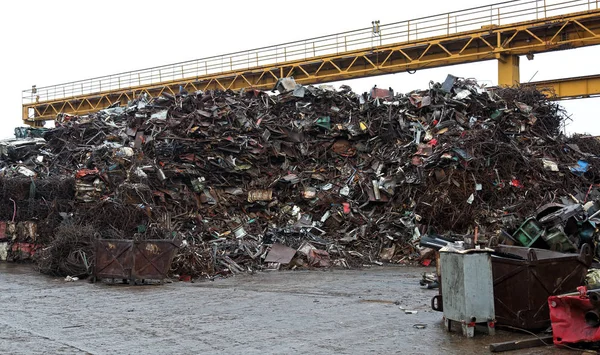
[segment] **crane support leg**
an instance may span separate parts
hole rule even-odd
[[[516,55],[503,55],[498,58],[498,86],[512,86],[520,84],[519,61],[519,57]]]

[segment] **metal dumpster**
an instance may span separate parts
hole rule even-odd
[[[547,250],[501,245],[495,248],[497,255],[492,255],[492,266],[496,319],[498,325],[507,325],[530,330],[546,328],[550,325],[549,309],[547,300],[549,296],[575,291],[577,287],[583,285],[587,271],[592,262],[593,257],[591,248],[588,244],[584,244],[579,254],[567,254]]]
[[[131,240],[121,240],[97,239],[95,242],[95,259],[93,277],[92,281],[96,281],[100,279],[117,279],[128,280],[130,284],[134,284],[139,281],[148,280],[162,280],[166,278],[171,265],[172,260],[180,244],[180,240],[145,240],[141,241]]]
[[[482,323],[487,327],[489,335],[494,333],[494,320],[493,280],[490,254],[483,250],[476,250],[468,253],[450,252],[440,251],[440,267],[442,271],[441,283],[445,289],[451,289],[443,298],[443,307],[445,326],[447,330],[451,331],[451,324],[455,322],[462,325],[462,334],[468,337],[473,337],[476,323]]]

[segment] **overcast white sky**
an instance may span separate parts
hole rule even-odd
[[[21,124],[21,91],[34,84],[39,87],[221,54],[356,29],[370,26],[372,20],[380,20],[382,24],[494,3],[494,1],[460,1],[432,0],[417,2],[381,0],[375,2],[306,0],[295,2],[285,2],[270,0],[240,1],[133,1],[30,0],[5,2],[0,13],[0,45],[2,49],[0,71],[0,105],[1,111],[0,138],[12,137],[14,127]],[[473,77],[491,84],[497,83],[497,65],[495,60],[426,70],[412,74],[404,73],[345,81],[357,92],[368,91],[375,83],[380,87],[392,87],[397,92],[407,92],[414,89],[427,87],[429,80],[443,81],[448,73],[464,77]],[[597,63],[600,56],[600,46],[538,55],[531,62],[521,57],[521,81],[525,82],[537,72],[534,80],[539,80],[595,74],[600,74]],[[567,131],[600,134],[599,99],[585,99],[562,102],[575,119]]]

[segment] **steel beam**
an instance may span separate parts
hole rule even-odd
[[[548,97],[559,100],[596,97],[600,96],[600,75],[591,75],[572,78],[567,78],[552,80],[540,81],[524,84],[522,85],[535,87],[538,89],[543,91]]]

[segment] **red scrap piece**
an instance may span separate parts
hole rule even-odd
[[[88,175],[94,175],[99,173],[99,170],[96,168],[92,169],[81,169],[76,172],[75,177],[77,179],[81,178]]]
[[[393,91],[385,89],[380,88],[376,88],[374,87],[371,91],[370,93],[372,98],[381,98],[385,99],[392,98],[393,96]]]
[[[12,245],[11,250],[13,255],[18,255],[17,259],[22,260],[24,260],[31,259],[35,254],[38,248],[38,245],[30,243],[27,243],[17,242]]]
[[[350,208],[350,204],[345,202],[343,203],[342,204],[343,208],[343,212],[346,214],[349,214],[351,210]]]
[[[191,153],[186,153],[188,154],[183,154],[179,156],[180,159],[184,161],[191,162],[195,162],[197,159],[195,154]]]
[[[332,145],[332,149],[333,151],[341,156],[346,157],[351,157],[355,155],[357,151],[357,149],[353,147],[351,143],[348,141],[344,139],[339,139]]]
[[[576,295],[574,296],[550,296],[548,300],[553,333],[553,340],[555,345],[579,343],[584,342],[596,342],[600,341],[600,327],[586,324],[585,314],[589,311],[595,310],[588,297],[583,297]]]
[[[311,249],[308,253],[307,257],[308,261],[311,266],[320,267],[328,267],[331,265],[330,262],[330,257],[328,252],[323,250],[315,249]]]
[[[518,188],[522,188],[524,187],[519,180],[515,179],[512,179],[510,185]]]

